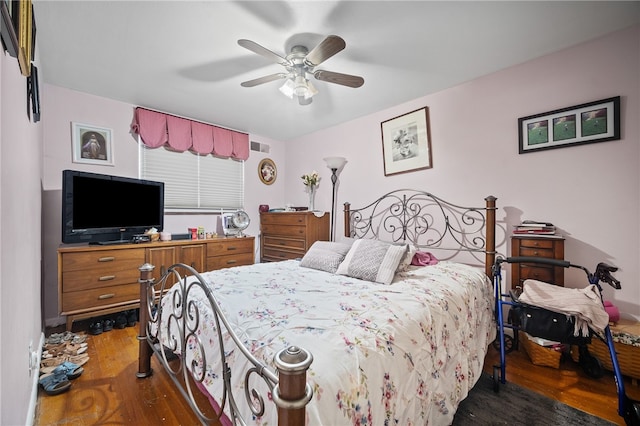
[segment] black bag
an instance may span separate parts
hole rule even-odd
[[[580,345],[590,343],[591,339],[590,336],[574,336],[575,319],[573,317],[558,313],[538,307],[522,304],[514,304],[513,308],[516,324],[520,329],[532,336],[563,343]]]

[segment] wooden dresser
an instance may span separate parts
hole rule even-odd
[[[559,260],[564,260],[564,238],[556,236],[538,236],[534,237],[526,235],[514,235],[511,239],[512,249],[510,254],[514,257],[522,256],[525,257],[538,257]],[[540,264],[514,263],[511,270],[511,287],[521,286],[525,279],[534,279],[555,284],[559,286],[564,286],[564,268]]]
[[[71,245],[61,246],[58,250],[58,305],[60,314],[67,317],[66,329],[70,331],[74,320],[109,314],[139,307],[140,287],[138,283],[139,275],[138,267],[147,262],[155,266],[153,276],[157,279],[171,264],[184,263],[201,272],[235,266],[254,264],[254,237],[202,239],[106,246],[81,245]]]
[[[261,262],[301,258],[316,240],[329,241],[330,214],[325,212],[319,217],[314,213],[307,211],[299,212],[265,212],[260,214],[261,236]]]

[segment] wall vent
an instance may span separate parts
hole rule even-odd
[[[253,151],[261,152],[265,153],[269,153],[270,146],[268,144],[251,141],[250,144],[250,149]]]

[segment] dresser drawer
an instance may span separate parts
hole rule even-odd
[[[239,238],[235,239],[228,239],[207,243],[207,257],[209,258],[219,256],[224,256],[235,253],[253,253],[253,238]]]
[[[264,240],[263,242],[265,249],[287,249],[300,250],[304,251],[306,248],[306,241],[303,239],[288,238],[284,238],[269,236],[263,236]]]
[[[118,250],[104,250],[67,253],[62,253],[62,270],[66,272],[83,270],[102,271],[93,275],[102,274],[103,271],[116,268],[119,270],[130,269],[135,270],[145,262],[145,249],[141,248],[140,249]]]
[[[296,213],[276,213],[274,214],[265,214],[261,215],[261,224],[264,225],[306,225],[306,214]]]
[[[66,314],[70,312],[81,310],[91,310],[95,308],[122,303],[133,302],[139,301],[140,293],[140,286],[137,282],[132,284],[106,287],[67,293],[65,295],[62,301],[62,314]]]
[[[308,229],[304,226],[294,225],[289,226],[287,225],[262,225],[262,232],[263,236],[268,236],[266,235],[272,234],[280,236],[291,237],[305,238]]]
[[[248,253],[242,253],[230,254],[222,256],[210,257],[207,260],[207,271],[217,270],[219,269],[237,266],[250,265],[254,263],[254,256],[252,252]]]
[[[139,276],[139,271],[136,269],[145,262],[137,262],[136,264],[125,269],[117,268],[100,268],[100,270],[63,272],[63,293],[100,288],[132,283],[137,283]]]
[[[276,261],[292,259],[302,258],[306,252],[302,251],[292,251],[282,250],[278,249],[264,248],[262,256],[263,260],[268,261]]]

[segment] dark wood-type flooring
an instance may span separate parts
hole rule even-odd
[[[137,326],[117,329],[88,338],[88,352],[90,359],[83,374],[74,381],[70,390],[60,395],[49,396],[40,388],[34,425],[197,425],[198,421],[155,358],[151,361],[155,372],[150,378],[142,379],[136,378],[138,349]],[[532,365],[525,352],[514,352],[507,355],[507,381],[520,385],[584,411],[619,424],[625,424],[617,413],[617,397],[614,379],[610,372],[598,380],[587,377],[577,365],[570,360],[563,361],[560,369]],[[499,363],[499,355],[495,349],[490,348],[485,363],[485,371],[492,373],[492,366]],[[640,388],[626,379],[627,395],[640,400]],[[88,330],[88,322],[78,322],[74,324],[74,332]],[[47,336],[53,331],[60,330],[47,330]]]

